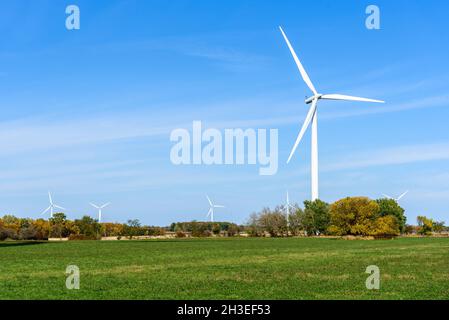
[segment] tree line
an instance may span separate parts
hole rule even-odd
[[[437,222],[423,216],[418,217],[418,225],[414,226],[406,224],[405,210],[393,199],[382,199],[372,200],[366,197],[348,197],[329,204],[320,200],[312,201],[305,201],[303,209],[296,205],[292,206],[288,215],[286,206],[279,206],[273,209],[265,208],[260,212],[252,214],[247,223],[247,232],[253,236],[263,236],[268,234],[273,237],[292,236],[316,236],[322,235],[337,236],[370,236],[378,238],[385,238],[414,233],[424,235],[449,231],[443,222]]]
[[[50,220],[38,219],[19,218],[11,215],[7,215],[0,219],[0,241],[9,240],[47,240],[50,238],[67,238],[70,240],[99,240],[105,237],[115,237],[119,240],[123,238],[131,239],[135,237],[148,236],[163,236],[170,232],[175,233],[176,237],[182,237],[191,236],[195,237],[222,236],[233,236],[238,235],[245,228],[234,223],[222,222],[196,222],[198,221],[174,223],[168,227],[148,226],[141,225],[140,220],[128,220],[127,223],[101,223],[89,216],[85,216],[80,219],[73,220],[69,220],[64,213],[56,213]]]
[[[18,218],[11,215],[7,215],[0,219],[0,241],[8,239],[15,240],[47,240],[50,238],[67,238],[70,240],[98,240],[104,237],[117,237],[118,239],[125,237],[131,239],[138,236],[155,236],[164,235],[166,231],[165,228],[149,226],[142,226],[138,220],[130,220],[126,223],[100,223],[96,220],[88,216],[83,217],[72,221],[67,219],[65,213],[56,213],[53,217],[48,220],[40,219],[35,220],[26,218]]]
[[[203,222],[193,221],[191,222],[184,222],[172,223],[170,227],[170,231],[175,232],[177,237],[184,237],[188,235],[195,237],[206,237],[215,235],[216,236],[220,235],[223,236],[235,236],[239,234],[245,230],[245,226],[240,226],[236,224],[227,222]]]
[[[144,236],[163,236],[170,232],[177,237],[186,237],[235,236],[245,234],[256,237],[261,236],[281,237],[288,236],[370,236],[378,238],[393,237],[403,234],[414,234],[429,235],[436,233],[449,232],[449,228],[442,223],[421,215],[417,219],[417,225],[407,225],[404,209],[393,199],[380,199],[374,200],[364,197],[349,197],[329,204],[320,200],[312,201],[305,201],[302,209],[299,205],[290,206],[288,214],[286,206],[278,206],[273,209],[265,208],[259,212],[251,215],[246,224],[242,225],[226,222],[200,222],[196,221],[172,223],[169,227],[147,226],[142,225],[138,220],[129,220],[125,223],[100,223],[96,220],[88,216],[73,220],[69,220],[64,213],[56,213],[50,220],[19,218],[11,215],[7,215],[0,219],[0,241],[9,239],[14,240],[46,240],[50,238],[67,238],[71,240],[98,240],[104,237],[129,238]]]

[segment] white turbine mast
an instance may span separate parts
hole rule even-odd
[[[396,200],[394,201],[398,202],[410,192],[408,191],[406,191],[397,198],[395,198],[385,194],[382,195],[387,199]]]
[[[98,209],[98,222],[100,222],[101,224],[102,218],[102,209],[103,209],[111,204],[109,203],[107,203],[103,205],[99,206],[93,203],[90,203],[91,206],[97,209]]]
[[[208,212],[206,217],[210,217],[210,221],[213,222],[214,222],[214,209],[217,208],[225,208],[224,206],[220,205],[215,205],[211,200],[207,194],[206,197],[209,203],[210,207],[209,211]]]
[[[50,217],[53,218],[54,214],[54,210],[55,208],[63,210],[67,210],[66,209],[62,207],[57,205],[53,202],[52,197],[50,192],[48,192],[50,206],[41,213],[41,215],[43,215],[50,211]]]
[[[288,224],[290,213],[290,208],[293,208],[290,203],[289,197],[289,193],[287,190],[286,197],[286,205],[285,209],[286,213],[287,223]]]
[[[304,68],[294,50],[282,27],[279,27],[282,34],[295,61],[303,80],[312,92],[313,96],[305,100],[305,104],[311,104],[311,106],[298,136],[289,156],[287,163],[289,163],[293,156],[306,131],[311,124],[312,128],[311,161],[311,195],[312,201],[319,199],[318,166],[318,123],[317,106],[319,100],[335,100],[354,101],[365,102],[384,103],[384,101],[351,96],[339,94],[322,94],[318,93]]]

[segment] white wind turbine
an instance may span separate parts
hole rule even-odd
[[[225,207],[221,205],[217,205],[213,204],[211,200],[207,194],[206,196],[208,201],[210,205],[210,208],[208,212],[206,217],[209,217],[210,215],[211,220],[209,221],[214,222],[214,208],[225,208]]]
[[[286,211],[287,225],[288,225],[290,213],[290,208],[293,208],[290,203],[289,198],[289,193],[287,190],[286,199],[286,205],[285,209]]]
[[[102,218],[102,209],[103,209],[111,204],[109,203],[107,203],[101,206],[95,205],[97,204],[90,203],[91,206],[97,209],[98,209],[98,222],[101,222]]]
[[[66,210],[66,209],[55,204],[54,203],[52,199],[51,193],[49,191],[48,193],[50,206],[41,213],[42,215],[50,211],[50,217],[53,218],[54,213],[54,209],[57,208],[57,209]]]
[[[279,27],[282,34],[296,63],[296,64],[303,79],[309,88],[313,92],[313,96],[305,100],[305,104],[311,104],[310,108],[303,125],[288,159],[287,163],[289,163],[311,122],[312,123],[311,166],[311,187],[312,201],[319,199],[318,168],[318,128],[317,105],[319,100],[337,100],[354,101],[367,102],[384,103],[384,101],[337,94],[320,94],[315,88],[308,75],[296,54],[282,27]]]
[[[290,204],[289,196],[289,192],[287,190],[286,199],[286,204],[285,209],[286,213],[287,229],[287,236],[289,235],[288,230],[290,226],[289,221],[290,212],[290,208],[294,208],[295,207]]]
[[[394,201],[398,202],[405,196],[410,192],[408,191],[406,191],[397,198],[394,198],[388,195],[384,194],[382,195],[387,199],[396,200]]]

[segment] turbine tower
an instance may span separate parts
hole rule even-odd
[[[224,206],[220,205],[214,205],[208,195],[206,195],[206,197],[209,203],[210,207],[209,211],[208,212],[206,217],[210,217],[211,220],[209,221],[214,222],[214,208],[225,208]]]
[[[384,194],[382,195],[387,199],[396,200],[394,201],[398,202],[405,196],[410,192],[408,191],[406,191],[397,198],[394,198],[388,195]]]
[[[287,224],[288,226],[290,213],[290,209],[292,206],[290,204],[289,197],[289,193],[287,190],[286,199],[286,210],[285,208],[286,212]]]
[[[92,203],[90,203],[91,206],[97,209],[98,209],[98,222],[102,223],[101,222],[102,218],[102,209],[103,209],[111,204],[109,203],[107,203],[101,206],[96,205]]]
[[[66,210],[66,209],[55,204],[54,203],[52,199],[51,193],[49,191],[48,193],[50,206],[41,213],[43,215],[49,211],[50,211],[50,217],[53,218],[54,213],[54,209],[57,208],[57,209]]]
[[[279,27],[282,34],[295,61],[303,80],[312,92],[313,96],[305,100],[305,104],[311,104],[310,108],[303,125],[288,159],[287,163],[289,163],[294,154],[306,131],[311,124],[312,128],[311,145],[311,194],[312,201],[319,199],[318,162],[318,124],[317,105],[319,100],[335,100],[354,101],[367,102],[384,103],[384,101],[364,98],[338,94],[322,94],[318,93],[304,68],[294,50],[282,27]]]

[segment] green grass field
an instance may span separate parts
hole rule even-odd
[[[34,243],[0,243],[0,299],[7,299],[449,299],[449,239],[437,238],[416,239],[408,238],[380,241],[350,241],[330,239],[225,239],[142,241]],[[77,265],[81,271],[81,290],[67,290],[65,286],[65,270],[68,265]],[[377,291],[366,290],[365,281],[368,276],[365,272],[367,265],[377,265],[381,271],[381,289]]]

